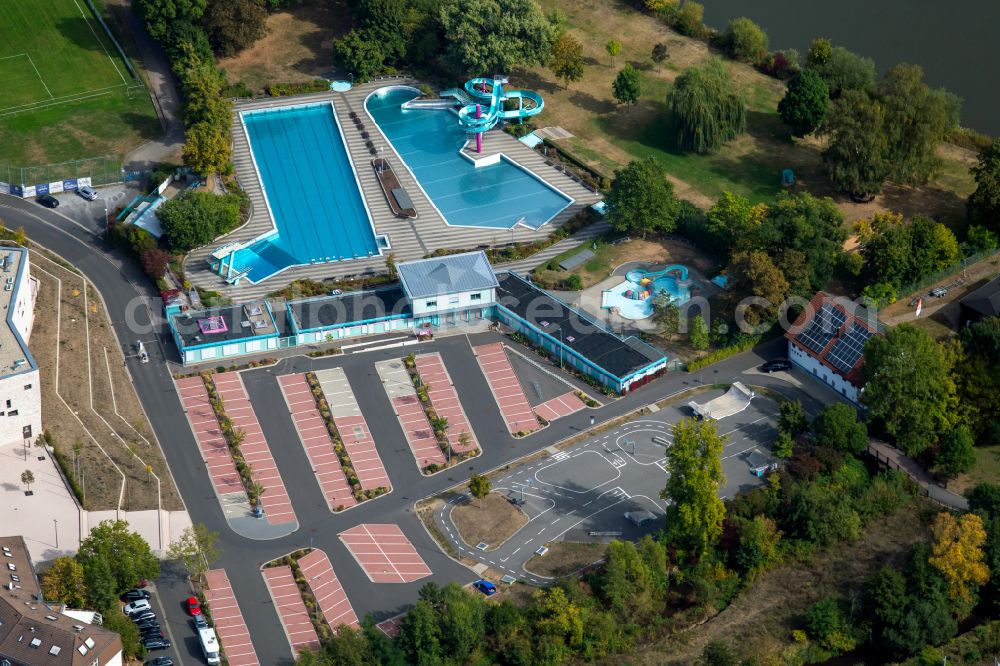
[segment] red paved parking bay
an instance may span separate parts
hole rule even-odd
[[[417,370],[421,379],[429,388],[429,398],[438,416],[446,418],[448,422],[447,438],[453,452],[464,453],[478,449],[478,441],[467,418],[454,386],[439,353],[435,353],[418,355],[415,360]],[[463,433],[467,433],[468,443],[464,445],[460,442]]]
[[[361,524],[339,534],[340,538],[371,580],[377,583],[406,583],[418,580],[432,573],[411,543],[396,524]]]
[[[342,585],[336,575],[329,559],[325,552],[317,549],[298,559],[298,565],[310,588],[328,625],[334,629],[344,624],[358,628],[358,619]]]
[[[319,640],[289,566],[263,568],[262,572],[281,622],[293,651],[295,654],[304,649],[315,650],[319,649]]]
[[[259,666],[259,662],[252,644],[248,630],[236,600],[229,580],[224,569],[216,569],[205,572],[206,587],[204,591],[214,627],[225,653],[229,666]]]
[[[586,406],[574,392],[569,392],[538,405],[534,409],[536,414],[549,422],[576,412],[582,409]]]
[[[206,464],[209,475],[216,493],[221,496],[231,493],[243,493],[244,489],[231,454],[209,400],[208,394],[201,376],[178,379],[176,385],[185,411]]]
[[[513,370],[502,343],[493,343],[476,347],[474,351],[509,430],[511,434],[528,433],[538,429],[539,424],[524,393],[519,380]]]

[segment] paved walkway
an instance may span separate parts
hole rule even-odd
[[[395,359],[376,363],[376,368],[419,468],[422,469],[432,464],[444,465],[446,461],[445,455],[438,442],[416,393],[402,360]]]
[[[499,264],[494,267],[498,270],[505,270],[521,274],[527,274],[538,266],[559,255],[594,239],[610,230],[608,221],[602,220],[584,228],[570,236],[524,259]]]
[[[339,534],[340,538],[369,578],[375,583],[409,583],[430,575],[433,573],[397,525],[393,524],[360,524]]]
[[[344,589],[334,571],[329,558],[324,551],[316,549],[298,560],[299,566],[306,580],[328,625],[333,629],[345,624],[357,629],[358,619]]]
[[[211,613],[213,624],[223,649],[229,666],[258,666],[259,662],[251,640],[249,632],[238,604],[228,577],[224,569],[216,569],[205,572],[207,586],[205,593],[207,604]]]
[[[262,485],[266,491],[261,499],[267,522],[272,525],[283,523],[298,523],[286,489],[255,414],[239,373],[215,373],[213,379],[217,392],[223,401],[226,414],[233,423],[233,427],[241,429],[245,434],[245,438],[240,448],[244,459],[251,467],[254,482]]]
[[[415,359],[417,369],[421,379],[429,388],[428,395],[438,416],[448,419],[447,437],[453,453],[465,453],[478,450],[479,443],[464,410],[455,388],[439,353],[417,355]],[[468,434],[468,441],[464,446],[460,441],[463,433]]]
[[[877,440],[869,440],[868,452],[881,462],[894,469],[901,471],[911,478],[923,491],[929,498],[945,506],[967,512],[969,506],[966,498],[951,492],[939,486],[932,476],[920,465],[901,451],[885,442]]]
[[[183,405],[205,462],[216,494],[220,496],[245,493],[232,456],[209,400],[208,393],[201,376],[176,380],[176,385]]]
[[[550,422],[556,419],[572,414],[585,408],[586,406],[574,392],[568,392],[560,396],[553,398],[534,407],[535,413],[542,418]]]
[[[316,402],[304,373],[279,376],[278,381],[299,437],[330,510],[336,511],[353,506],[357,503],[339,458],[336,454],[326,423],[316,406]]]
[[[320,648],[319,640],[289,566],[279,566],[262,569],[263,575],[287,638],[295,655],[302,650],[316,650]]]
[[[383,487],[391,490],[392,485],[376,447],[370,430],[343,369],[338,367],[319,371],[315,373],[322,389],[338,432],[350,458],[351,464],[363,489],[368,490]]]
[[[511,434],[534,432],[539,428],[538,422],[525,395],[519,380],[514,372],[502,343],[493,343],[472,348],[475,354]]]

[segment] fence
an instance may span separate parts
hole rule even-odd
[[[955,274],[965,268],[973,264],[995,255],[1000,257],[1000,250],[988,250],[964,258],[945,268],[931,275],[926,276],[908,285],[902,286],[898,291],[898,295],[902,297],[924,289],[931,285]]]
[[[82,185],[102,186],[122,182],[125,177],[122,159],[118,156],[104,156],[44,165],[23,167],[0,164],[0,193],[8,193],[16,196],[27,197],[70,190]]]

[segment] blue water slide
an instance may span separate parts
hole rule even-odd
[[[462,108],[459,112],[460,123],[467,132],[478,133],[487,131],[495,127],[500,120],[515,120],[520,121],[540,113],[544,106],[543,98],[535,92],[519,90],[504,90],[505,79],[493,78],[474,78],[465,83],[464,90],[474,102]],[[504,101],[517,99],[517,109],[504,110]],[[480,117],[476,117],[477,103],[480,107]],[[530,106],[525,107],[525,100],[530,102]]]

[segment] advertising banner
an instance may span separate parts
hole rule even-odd
[[[42,183],[35,186],[29,186],[25,188],[25,197],[36,196],[44,195],[49,194],[48,183]],[[33,194],[27,194],[28,189],[33,190]]]
[[[49,194],[55,194],[63,192],[63,181],[58,181],[56,182],[46,184],[48,185]]]

